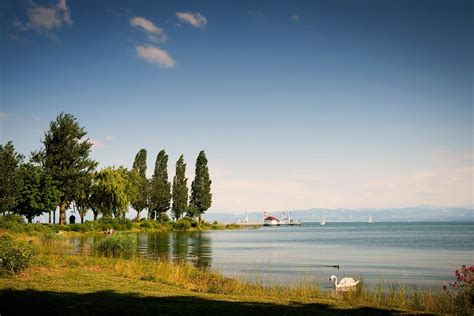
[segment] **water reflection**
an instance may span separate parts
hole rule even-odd
[[[212,261],[211,257],[212,255],[211,242],[211,238],[207,232],[198,231],[196,232],[191,232],[187,241],[189,245],[189,250],[187,253],[191,256],[195,266],[204,267],[210,267]]]
[[[195,231],[192,232],[148,233],[144,232],[136,234],[137,238],[137,254],[142,257],[157,258],[167,260],[172,260],[176,262],[183,261],[192,262],[194,266],[207,268],[211,266],[212,260],[211,238],[208,232]],[[72,247],[73,254],[90,254],[96,243],[105,237],[104,235],[94,234],[96,235],[74,236],[69,238],[69,242]]]

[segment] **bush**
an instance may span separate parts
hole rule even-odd
[[[114,229],[119,230],[129,230],[132,228],[133,224],[132,220],[131,220],[127,218],[118,218],[114,219]]]
[[[103,239],[97,244],[96,248],[99,254],[111,257],[124,256],[130,256],[135,252],[136,248],[136,240],[133,235],[119,234],[114,234]]]
[[[184,218],[179,220],[174,223],[173,224],[173,228],[176,230],[188,230],[191,228],[191,224],[189,220],[186,218]]]
[[[225,224],[225,229],[238,229],[242,227],[236,224],[227,224],[226,226]]]
[[[14,245],[12,239],[8,236],[0,236],[0,268],[5,272],[13,274],[18,273],[22,271],[27,268],[30,262],[33,255],[33,252],[25,247],[19,247]]]
[[[151,222],[147,221],[143,221],[141,222],[140,223],[140,228],[153,228],[154,226]]]
[[[38,233],[54,233],[59,231],[58,225],[42,224],[25,223],[22,218],[22,217],[16,214],[8,214],[0,217],[0,227],[14,233],[25,233],[29,234]]]
[[[21,233],[25,231],[24,228],[25,224],[21,216],[14,214],[6,214],[8,215],[1,216],[0,219],[0,228],[3,228],[12,232]]]
[[[121,231],[128,230],[132,229],[133,224],[132,220],[131,220],[127,218],[116,218],[114,219],[110,217],[102,217],[97,221],[99,230],[105,231],[105,230],[113,228],[117,231]]]
[[[80,232],[87,232],[88,230],[88,226],[84,224],[70,224],[69,226],[68,224],[69,231]]]
[[[467,267],[463,265],[460,270],[456,270],[455,273],[456,281],[443,286],[445,293],[453,302],[456,309],[456,314],[463,315],[468,315],[470,310],[474,309],[474,266]]]
[[[168,215],[166,214],[168,213],[163,212],[161,213],[159,213],[156,220],[158,221],[156,222],[162,223],[166,223],[170,221],[170,219]]]

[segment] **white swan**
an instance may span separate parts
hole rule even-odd
[[[329,280],[331,284],[333,281],[336,290],[340,289],[342,290],[346,289],[346,290],[354,287],[358,284],[360,280],[357,280],[357,281],[352,278],[343,278],[338,284],[337,279],[338,278],[334,275],[333,274]]]

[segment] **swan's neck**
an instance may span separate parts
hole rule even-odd
[[[335,277],[335,284],[334,282],[336,289],[338,286],[338,284],[337,277]]]

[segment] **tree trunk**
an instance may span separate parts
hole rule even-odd
[[[27,217],[28,221],[28,223],[32,223],[33,216],[32,215],[28,215]]]
[[[140,220],[140,212],[142,212],[137,210],[137,213],[136,220],[134,221],[139,222]]]
[[[79,212],[81,220],[81,224],[85,223],[84,222],[84,212]]]
[[[61,197],[60,208],[60,213],[59,224],[61,225],[65,225],[66,223],[66,195],[64,194],[63,193]]]
[[[98,213],[98,211],[97,211],[93,209],[92,208],[94,219],[94,221],[97,221]]]
[[[52,213],[50,209],[49,214],[49,218],[48,221],[50,225],[52,222]]]
[[[56,208],[53,212],[53,224],[56,224]]]

